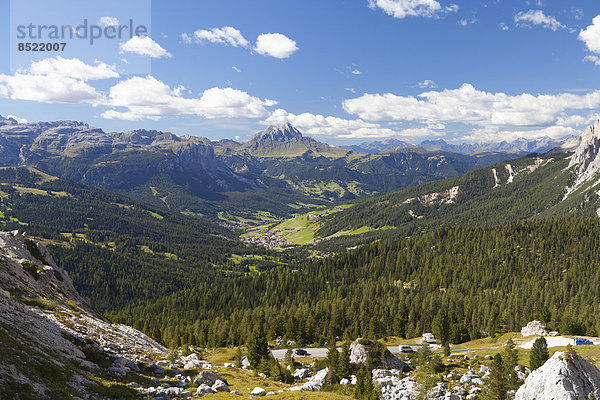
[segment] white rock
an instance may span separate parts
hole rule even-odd
[[[594,391],[596,398],[600,397],[600,371],[592,364],[580,356],[573,353],[571,359],[567,360],[566,354],[562,352],[556,352],[545,364],[534,371],[526,378],[525,382],[518,390],[515,395],[515,400],[537,400],[542,399],[567,400],[588,399],[590,391]]]
[[[216,391],[217,392],[223,391],[224,392],[230,392],[229,386],[223,381],[221,379],[217,379],[213,385],[212,384],[212,389]]]
[[[266,391],[263,389],[259,387],[255,387],[251,392],[251,395],[254,396],[264,396],[266,395]]]
[[[205,384],[202,384],[198,386],[198,387],[195,394],[197,396],[203,396],[206,394],[212,394],[217,392],[209,386]]]
[[[341,379],[339,383],[342,385],[349,385],[350,383],[350,381],[346,378],[342,378],[344,379]]]
[[[529,322],[526,326],[521,329],[521,335],[525,337],[530,336],[544,336],[548,334],[546,329],[546,325],[539,321],[536,320]]]
[[[301,368],[303,369],[299,369],[294,372],[293,377],[298,380],[300,380],[304,379],[308,377],[310,373],[309,369],[305,368]]]
[[[201,371],[196,377],[193,382],[196,384],[200,385],[204,384],[211,387],[219,380],[223,382],[227,385],[229,384],[226,379],[211,371]]]

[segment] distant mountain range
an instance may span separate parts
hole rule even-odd
[[[519,153],[523,154],[534,153],[544,153],[553,149],[561,145],[573,137],[568,137],[560,139],[552,139],[548,137],[533,139],[527,139],[521,138],[511,142],[504,141],[493,143],[467,143],[451,144],[442,139],[430,140],[423,141],[416,145],[411,144],[397,139],[387,139],[382,141],[364,142],[358,145],[346,146],[340,146],[358,153],[373,154],[392,149],[417,147],[429,151],[442,151],[453,152],[463,154],[473,154],[483,152]]]
[[[154,130],[136,130],[125,132],[107,132],[80,122],[70,121],[19,123],[15,120],[2,118],[0,122],[0,166],[22,166],[33,167],[52,175],[126,195],[153,206],[213,218],[221,211],[251,217],[258,213],[283,216],[304,208],[386,192],[435,180],[461,175],[474,169],[518,156],[510,152],[480,152],[474,155],[460,154],[438,141],[436,146],[406,147],[398,149],[397,142],[385,142],[395,150],[380,151],[376,154],[362,154],[320,142],[305,136],[292,125],[271,126],[258,133],[249,141],[241,143],[230,140],[211,141],[205,138],[193,136],[181,136]]]

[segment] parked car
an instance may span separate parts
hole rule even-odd
[[[302,349],[296,349],[295,352],[296,355],[301,356],[306,356],[310,354],[306,351],[307,350]]]
[[[593,342],[587,339],[583,338],[581,338],[573,337],[574,344],[575,346],[582,345],[593,345]]]
[[[400,345],[399,347],[399,351],[402,353],[410,353],[414,352],[413,348],[411,346],[407,345]]]

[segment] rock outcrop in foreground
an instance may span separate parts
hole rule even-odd
[[[33,398],[46,398],[58,393],[65,395],[64,389],[86,398],[89,388],[97,385],[84,376],[104,375],[119,377],[149,365],[153,359],[166,356],[167,352],[165,348],[144,334],[128,326],[111,323],[98,314],[79,296],[66,272],[56,264],[44,246],[20,232],[0,232],[0,398],[21,398],[28,394]]]
[[[556,352],[544,365],[531,373],[515,394],[515,400],[584,400],[589,398],[590,392],[594,392],[595,397],[599,399],[600,393],[600,371],[592,364],[577,354],[573,353]]]

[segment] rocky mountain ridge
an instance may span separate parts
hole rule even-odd
[[[547,137],[531,139],[520,138],[513,141],[490,142],[470,143],[466,142],[454,144],[455,143],[449,143],[442,139],[427,140],[414,144],[394,139],[387,139],[382,141],[364,142],[358,145],[346,146],[341,147],[360,153],[378,153],[386,150],[408,148],[413,147],[420,148],[426,151],[444,151],[470,155],[483,152],[498,152],[524,154],[535,153],[544,153],[562,145],[571,138],[569,137],[558,139],[554,139]]]
[[[18,398],[28,392],[41,399],[59,390],[56,385],[63,381],[70,390],[84,396],[86,392],[83,383],[92,384],[84,375],[104,374],[105,363],[114,363],[117,373],[125,368],[135,369],[142,365],[150,365],[156,357],[165,357],[167,352],[164,347],[142,333],[128,326],[110,323],[94,311],[77,292],[65,271],[56,264],[44,246],[20,231],[0,232],[0,342],[2,346],[0,361],[0,394],[10,398]],[[10,397],[10,390],[17,390],[17,397]]]

